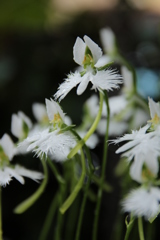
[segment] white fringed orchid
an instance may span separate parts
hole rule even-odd
[[[78,64],[83,67],[82,71],[81,72],[75,71],[77,72],[69,74],[63,83],[59,86],[58,90],[54,96],[54,97],[60,101],[75,87],[78,85],[77,92],[78,95],[81,95],[86,89],[90,81],[93,84],[92,89],[101,91],[104,90],[108,90],[106,91],[112,90],[115,88],[119,88],[119,84],[123,83],[122,82],[122,78],[115,70],[107,69],[106,71],[105,67],[98,65],[100,60],[103,64],[104,62],[105,61],[101,61],[102,53],[102,51],[100,47],[93,41],[87,36],[84,36],[84,41],[80,38],[78,37],[73,48],[73,55],[74,61]]]
[[[37,157],[49,156],[52,160],[59,161],[63,161],[67,159],[67,156],[72,148],[76,145],[76,140],[74,136],[69,132],[71,131],[63,131],[63,129],[61,129],[62,125],[66,126],[65,124],[70,121],[69,120],[65,115],[58,103],[51,99],[49,100],[47,99],[45,100],[46,104],[46,111],[48,119],[48,125],[45,126],[45,128],[38,128],[35,130],[31,131],[27,138],[21,143],[19,145],[19,149],[24,149],[28,151],[34,152]]]
[[[142,217],[143,216],[148,220],[155,217],[158,215],[160,208],[159,210],[160,194],[160,189],[156,187],[144,188],[141,187],[141,188],[136,189],[131,191],[125,199],[123,200],[122,205],[124,211],[127,212],[131,212],[134,216],[138,217]]]
[[[2,138],[0,140],[0,186],[1,186],[5,187],[8,183],[9,184],[12,179],[13,178],[17,179],[21,184],[25,184],[23,183],[25,182],[23,177],[27,177],[32,179],[33,180],[38,181],[42,179],[43,178],[43,174],[39,172],[29,170],[21,166],[16,164],[15,166],[10,163],[10,162],[16,153],[16,149],[13,142],[12,141],[8,134],[4,134]]]
[[[151,132],[147,133],[148,128],[149,129],[150,125],[148,124],[142,128],[138,131],[134,131],[133,130],[131,134],[125,134],[124,136],[112,141],[112,142],[117,143],[115,144],[125,141],[129,141],[126,143],[117,150],[116,153],[124,153],[121,155],[127,157],[127,158],[130,163],[133,159],[133,162],[130,168],[130,174],[132,178],[133,179],[139,182],[143,182],[144,181],[146,177],[144,172],[143,171],[143,166],[146,166],[149,172],[150,172],[150,176],[156,177],[157,174],[159,169],[158,158],[159,155],[160,157],[160,150],[159,148],[160,144],[160,140],[158,136],[155,136],[154,132]]]

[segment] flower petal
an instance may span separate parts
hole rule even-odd
[[[110,28],[104,28],[100,30],[100,36],[102,44],[106,53],[112,53],[114,52],[115,44],[115,36],[113,32]]]
[[[150,114],[151,118],[154,118],[155,116],[156,113],[160,118],[160,107],[159,103],[157,103],[154,101],[152,101],[154,100],[149,97],[148,99],[149,103],[148,103],[150,111]]]
[[[122,79],[121,75],[117,74],[114,70],[111,70],[107,69],[109,70],[99,71],[97,72],[95,76],[94,74],[92,80],[89,81],[91,81],[93,85],[92,89],[98,89],[99,91],[103,90],[107,90],[107,91],[115,89],[117,89],[119,88],[119,84],[122,84]]]
[[[93,56],[94,61],[95,65],[99,59],[100,59],[102,55],[102,51],[100,47],[93,41],[87,36],[85,34],[84,39],[86,44],[89,48],[90,49]]]
[[[63,121],[64,121],[65,115],[62,110],[58,103],[56,102],[52,99],[51,100],[45,99],[47,111],[48,117],[51,122],[54,118],[54,115],[59,113],[60,116]]]
[[[8,157],[11,161],[16,152],[16,150],[15,146],[13,142],[8,134],[4,134],[2,138],[0,140],[0,144],[2,147],[5,153]]]
[[[56,100],[59,99],[59,103],[72,89],[73,88],[79,83],[80,83],[82,79],[80,73],[78,72],[74,72],[76,73],[70,73],[72,74],[68,75],[68,79],[67,77],[64,82],[59,86],[58,90],[54,95],[54,97]]]
[[[47,117],[47,113],[45,105],[40,103],[34,103],[32,106],[32,111],[35,118],[38,122],[42,122],[44,118],[45,119]]]
[[[73,57],[74,61],[80,65],[82,65],[84,59],[85,53],[86,45],[81,38],[77,37],[76,41],[73,48]]]
[[[81,95],[86,89],[88,85],[89,81],[89,75],[91,74],[87,73],[82,77],[81,76],[81,81],[77,89],[77,95]]]

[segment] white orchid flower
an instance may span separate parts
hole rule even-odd
[[[156,187],[150,187],[149,189],[141,188],[136,189],[131,191],[128,195],[123,201],[122,203],[123,211],[127,212],[131,212],[134,216],[139,217],[143,217],[143,216],[148,220],[157,216],[159,212],[160,193],[160,189]]]
[[[78,37],[73,48],[73,57],[76,63],[83,67],[82,71],[81,72],[75,71],[77,72],[69,74],[63,83],[59,86],[58,90],[54,96],[54,97],[60,101],[75,87],[78,85],[77,92],[78,95],[81,95],[86,89],[90,81],[92,84],[92,89],[101,91],[104,90],[108,90],[106,91],[112,90],[115,88],[119,88],[119,84],[123,83],[122,82],[122,77],[114,70],[108,69],[103,70],[99,70],[96,66],[96,63],[99,67],[98,61],[101,61],[102,53],[102,51],[100,47],[87,36],[84,36],[84,41],[80,38]]]

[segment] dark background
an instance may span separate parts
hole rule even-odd
[[[139,89],[147,99],[147,94],[159,101],[160,48],[160,14],[145,9],[141,10],[132,7],[124,1],[120,2],[112,9],[103,9],[96,11],[92,11],[88,10],[74,14],[70,14],[70,18],[65,18],[60,22],[55,18],[55,22],[48,23],[46,10],[48,6],[49,1],[26,1],[22,2],[17,0],[13,2],[9,1],[1,1],[0,6],[0,105],[1,117],[0,137],[6,132],[10,134],[11,115],[21,110],[34,121],[32,113],[32,102],[39,102],[44,103],[45,98],[51,98],[56,91],[58,86],[70,71],[73,71],[76,66],[73,60],[73,46],[77,36],[83,37],[85,34],[89,36],[102,47],[99,36],[99,30],[103,27],[110,27],[115,33],[121,53],[134,65],[137,71],[137,76],[143,78],[137,80]],[[15,215],[13,212],[14,207],[36,190],[38,185],[30,180],[26,179],[26,184],[23,186],[14,180],[2,191],[3,221],[3,227],[4,239],[17,240],[28,239],[32,240],[38,239],[39,233],[45,218],[48,207],[57,188],[57,184],[51,173],[50,180],[45,192],[35,205],[22,215]],[[109,159],[107,177],[108,181],[116,187],[112,194],[104,194],[99,225],[99,239],[117,239],[112,237],[113,232],[117,231],[114,227],[114,222],[116,217],[120,195],[120,187],[117,180],[114,175],[114,168],[118,161],[114,154],[115,148],[111,147],[109,154]],[[93,93],[89,90],[80,96],[76,96],[75,89],[60,103],[65,113],[72,117],[73,123],[79,124],[81,120],[83,102]],[[84,224],[82,231],[82,239],[90,239],[90,233],[92,229],[92,212],[94,204],[88,202],[86,210]],[[19,156],[12,161],[24,164],[29,168],[42,170],[39,160],[28,155],[28,156]],[[95,150],[94,154],[100,158],[101,143]],[[53,222],[53,228],[48,239],[52,239],[52,233],[56,224],[57,223]],[[56,9],[53,9],[53,20],[56,13]],[[120,221],[123,226],[124,220],[124,215]],[[79,197],[76,201],[81,201],[81,193]],[[61,171],[61,165],[57,166]],[[67,240],[63,235],[63,239]]]

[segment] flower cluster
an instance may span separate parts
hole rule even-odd
[[[151,120],[148,121],[146,125],[138,130],[134,131],[130,134],[125,134],[124,136],[120,137],[112,141],[117,144],[123,142],[127,142],[117,149],[116,153],[122,153],[122,157],[125,157],[130,165],[130,174],[131,178],[141,184],[139,188],[132,191],[126,198],[123,202],[123,209],[128,212],[132,212],[135,216],[144,216],[148,219],[155,217],[159,212],[160,189],[157,187],[158,183],[159,162],[158,159],[160,155],[160,108],[160,104],[155,102],[149,97],[149,105]]]

